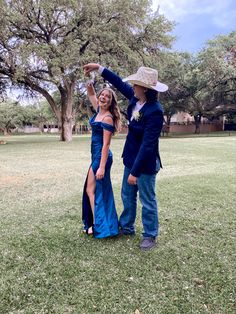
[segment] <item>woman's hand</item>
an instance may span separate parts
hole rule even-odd
[[[96,173],[96,179],[99,180],[103,179],[104,177],[105,172],[105,168],[99,167]]]
[[[93,71],[97,71],[99,69],[100,65],[101,64],[93,63],[89,63],[83,66],[84,74],[87,76],[89,76],[89,73]]]
[[[87,91],[89,96],[97,95],[96,94],[92,83],[88,82],[86,85]]]

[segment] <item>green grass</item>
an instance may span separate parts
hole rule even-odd
[[[169,133],[167,136],[165,132],[164,138],[165,137],[178,138],[180,137],[185,138],[189,137],[191,138],[208,137],[221,137],[232,136],[236,136],[236,131],[218,131],[216,132],[201,133],[199,134],[191,133],[181,132]]]
[[[0,248],[1,252],[0,267],[1,276],[0,285],[0,313],[80,313],[139,313],[177,313],[236,313],[235,288],[235,220],[236,190],[236,136],[214,137],[174,138],[162,139],[160,144],[164,169],[159,173],[157,181],[157,191],[159,203],[160,232],[158,249],[148,252],[139,251],[139,244],[142,231],[140,205],[136,224],[137,232],[136,237],[98,240],[82,234],[81,213],[81,200],[83,184],[90,162],[89,136],[75,137],[72,143],[67,144],[58,141],[58,136],[30,136],[14,136],[7,138],[7,145],[0,145]],[[124,136],[118,136],[111,141],[114,158],[112,178],[118,213],[122,211],[120,192],[123,168],[120,156],[124,142]]]

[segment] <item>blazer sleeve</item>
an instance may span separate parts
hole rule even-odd
[[[111,71],[106,68],[104,68],[101,75],[106,80],[119,90],[124,96],[130,100],[134,95],[134,92],[132,86],[127,83],[123,82],[121,78],[118,75]]]
[[[139,177],[141,174],[142,164],[147,163],[149,158],[155,153],[158,141],[161,131],[163,123],[163,113],[161,112],[154,112],[146,118],[147,120],[145,124],[143,139],[138,153],[132,168],[131,170],[131,174],[136,177]]]

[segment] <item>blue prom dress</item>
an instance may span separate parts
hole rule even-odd
[[[94,225],[93,222],[93,217],[91,208],[88,196],[86,192],[88,174],[85,182],[83,194],[82,211],[82,218],[84,225],[84,229],[86,230],[93,225],[93,234],[95,238],[103,238],[107,237],[116,236],[119,232],[118,223],[118,219],[116,211],[114,198],[113,191],[111,183],[110,172],[113,160],[112,153],[109,149],[109,152],[105,168],[104,178],[100,180],[96,180],[95,196],[94,217]],[[100,163],[103,144],[103,129],[110,131],[112,133],[114,133],[115,129],[112,125],[102,122],[95,121],[97,113],[89,120],[92,129],[91,148],[92,161],[91,165],[94,175],[96,175],[96,171],[98,170]]]

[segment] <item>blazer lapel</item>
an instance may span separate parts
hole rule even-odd
[[[131,105],[129,105],[127,109],[127,116],[129,122],[131,119],[133,106]]]
[[[140,110],[139,109],[140,114],[144,115],[144,114],[148,107],[148,105],[146,102]]]
[[[139,100],[135,98],[134,98],[132,102],[130,104],[127,109],[127,117],[130,123],[131,122],[134,120],[131,121],[132,113],[134,106],[135,108],[136,102]],[[140,108],[139,112],[142,117],[147,111],[148,113],[148,111],[153,109],[153,105],[155,104],[149,103],[145,103],[141,109]]]
[[[146,104],[142,107],[140,111],[142,115],[143,116],[147,114],[149,115],[153,114],[151,113],[155,111],[158,109],[158,103],[144,103]]]

